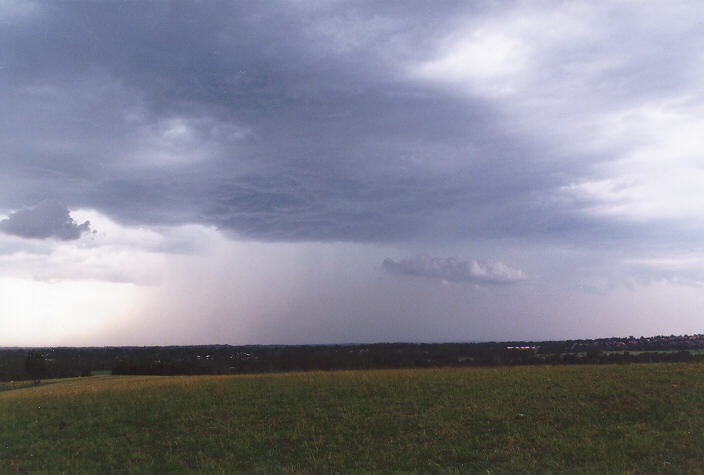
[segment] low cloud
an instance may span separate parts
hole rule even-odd
[[[431,279],[452,282],[467,282],[479,284],[508,285],[527,279],[525,275],[521,270],[510,267],[500,262],[485,262],[474,260],[463,260],[456,258],[447,258],[424,256],[419,256],[414,258],[396,261],[387,257],[383,263],[384,269],[391,273],[424,277]]]
[[[51,238],[66,241],[79,239],[83,233],[91,230],[89,220],[79,224],[71,217],[66,206],[56,201],[46,200],[32,207],[21,209],[10,214],[8,218],[0,221],[0,232],[24,238],[41,239]]]

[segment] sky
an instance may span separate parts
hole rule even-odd
[[[704,4],[696,1],[505,1],[501,2],[339,1],[86,2],[0,0],[0,346],[80,346],[202,344],[293,344],[536,340],[703,333],[704,281]]]

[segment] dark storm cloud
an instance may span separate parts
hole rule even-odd
[[[506,101],[479,93],[467,96],[413,77],[408,66],[436,58],[447,35],[476,18],[493,19],[503,12],[450,2],[429,6],[426,2],[366,3],[151,2],[138,5],[122,2],[37,3],[20,17],[0,22],[0,43],[10,46],[0,51],[0,99],[6,105],[0,115],[0,168],[0,209],[13,210],[46,198],[59,198],[73,207],[95,208],[126,223],[153,224],[201,223],[214,225],[238,235],[265,240],[376,241],[443,238],[541,236],[584,239],[588,232],[601,237],[625,232],[576,213],[587,205],[589,197],[563,196],[555,191],[590,176],[594,162],[604,159],[602,151],[575,152],[548,133],[536,139],[527,126],[540,124],[540,118],[511,117],[497,103],[525,101],[523,95]],[[539,80],[553,81],[562,57],[542,58],[546,70]],[[663,88],[684,76],[673,66],[657,86]],[[618,80],[627,81],[642,70],[621,65]],[[578,53],[565,47],[561,54],[570,59]]]
[[[14,212],[6,219],[0,221],[0,232],[25,238],[41,239],[52,238],[66,241],[79,239],[83,233],[90,231],[90,222],[86,221],[80,224],[72,219],[67,208],[63,205],[57,202],[46,200],[33,207],[19,210]]]
[[[383,261],[383,268],[389,272],[395,274],[409,275],[450,282],[466,282],[478,284],[504,285],[513,284],[526,279],[525,275],[521,270],[512,268],[500,262],[482,262],[475,260],[464,260],[456,258],[447,258],[424,256],[419,256],[414,258],[397,261],[388,258]]]

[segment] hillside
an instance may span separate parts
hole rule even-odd
[[[38,386],[0,384],[0,471],[17,470],[269,470],[372,470],[389,469],[426,471],[444,469],[515,471],[581,469],[594,472],[631,470],[646,471],[699,469],[704,461],[704,412],[704,364],[676,364],[603,365],[324,372],[234,376],[102,376],[48,381]]]

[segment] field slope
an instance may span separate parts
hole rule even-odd
[[[510,471],[579,469],[591,472],[626,471],[701,470],[704,465],[704,364],[641,364],[637,365],[487,368],[311,373],[209,377],[122,377],[104,376],[43,382],[39,387],[0,387],[0,472],[11,470],[265,470],[372,470],[387,469],[429,471],[445,469]]]

